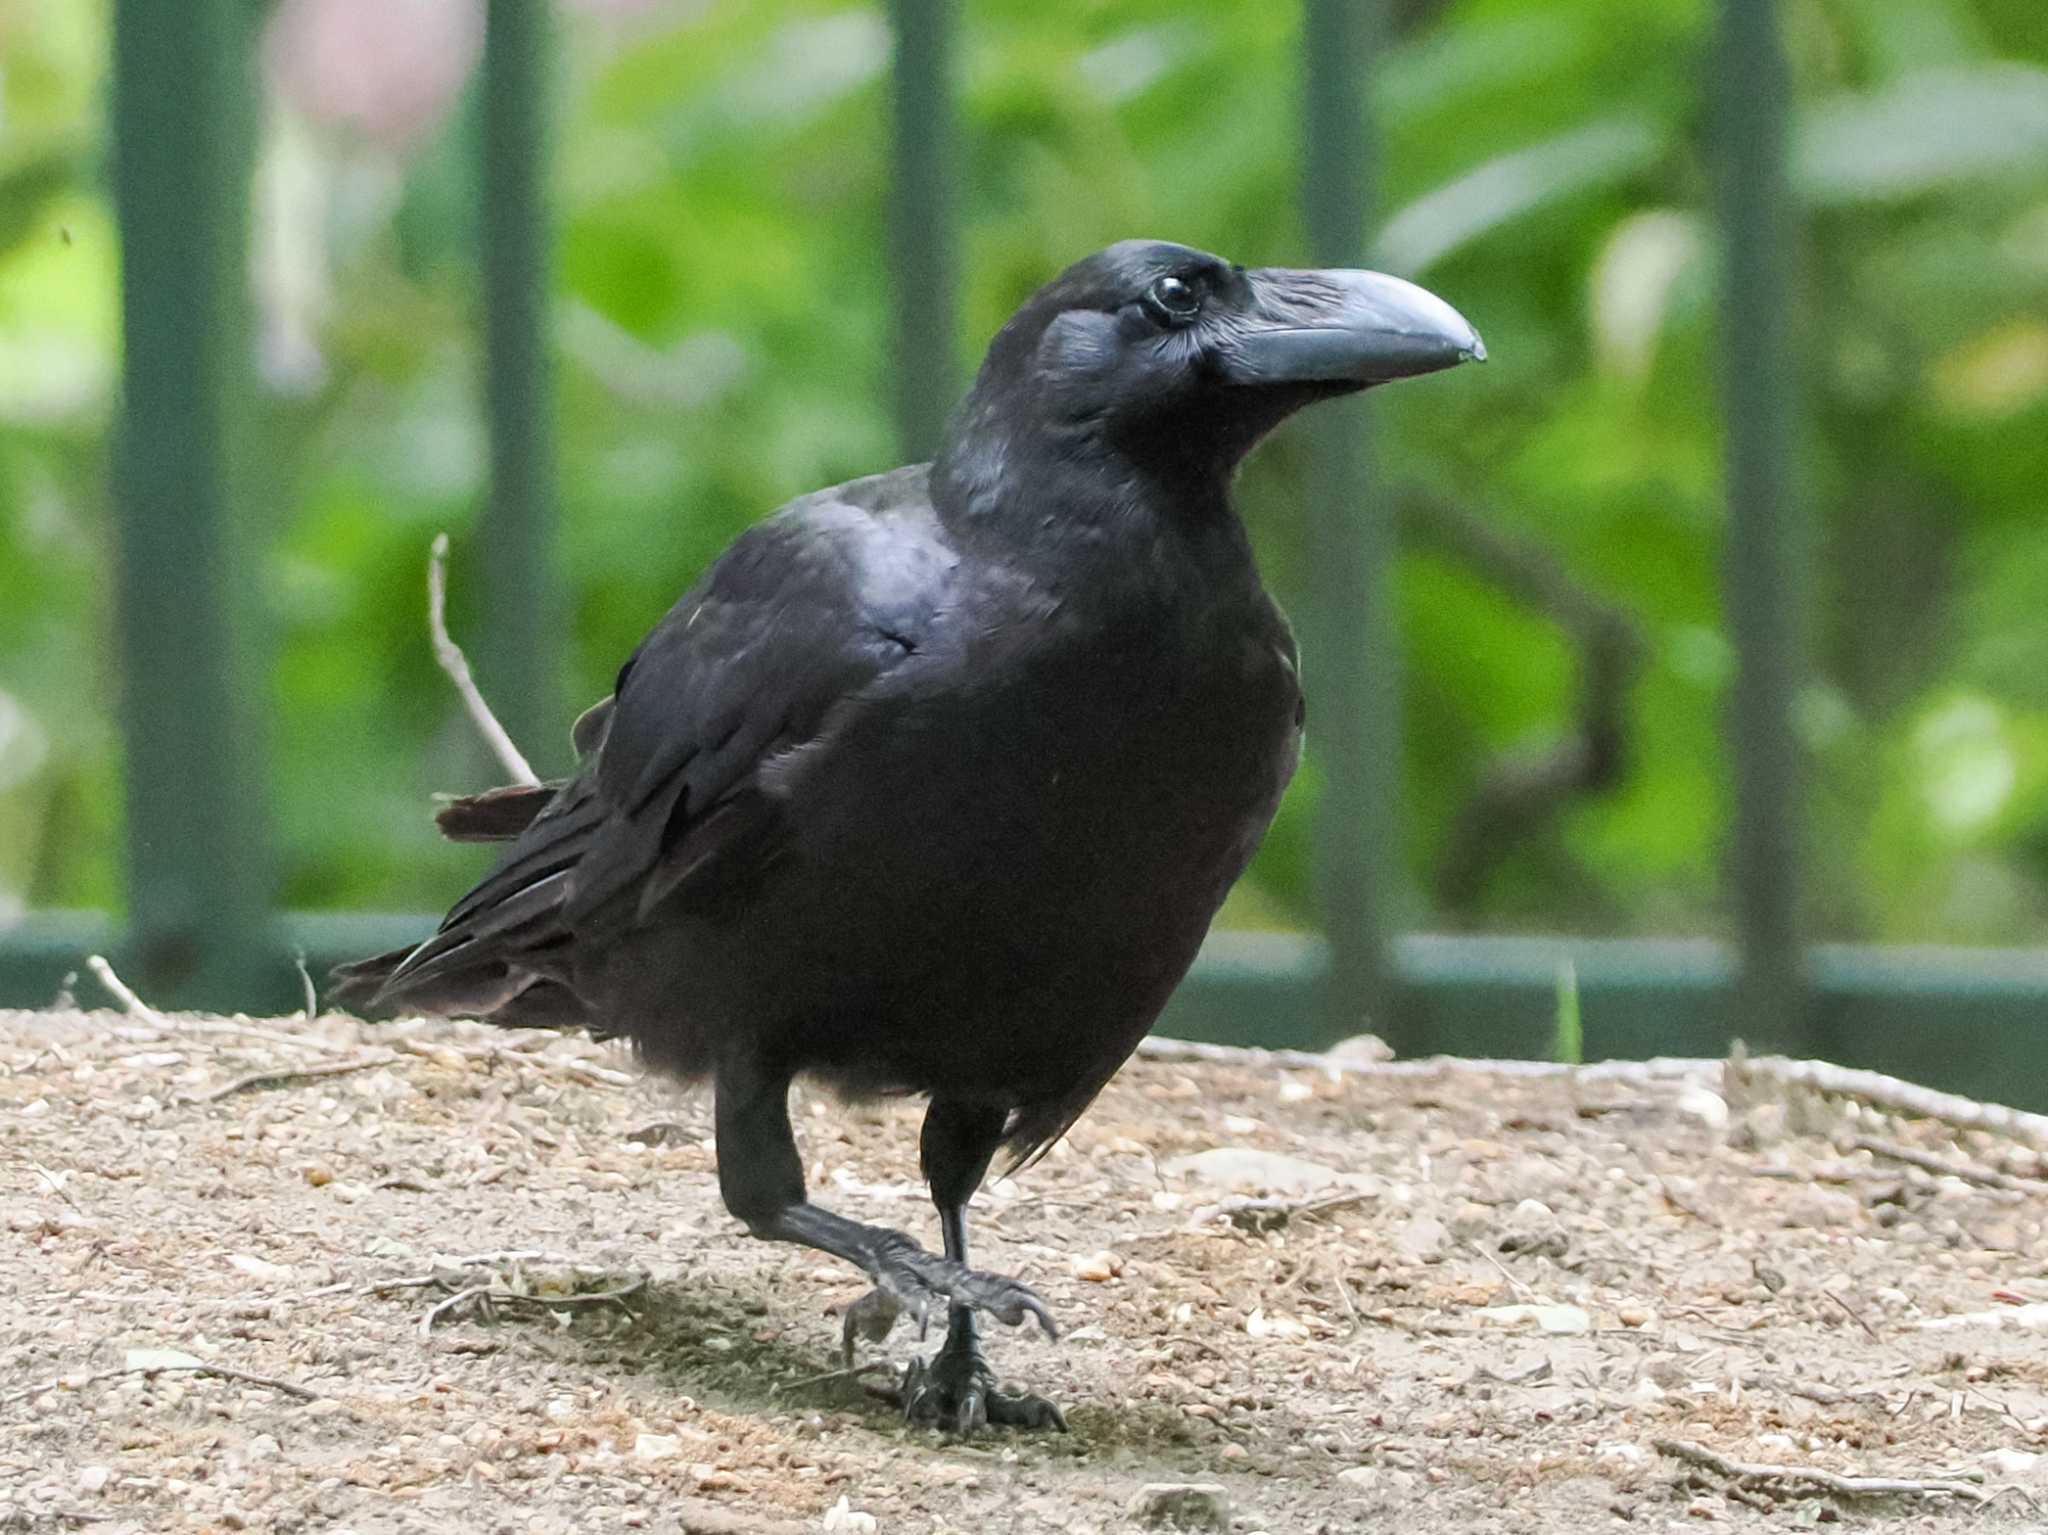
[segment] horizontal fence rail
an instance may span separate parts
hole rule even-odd
[[[1370,1028],[1409,1052],[1538,1057],[1551,1052],[1562,966],[1575,976],[1585,1056],[1719,1055],[1736,1038],[1882,1069],[1957,1091],[2048,1109],[2048,952],[1805,946],[1800,939],[1801,769],[1790,721],[1803,669],[1803,513],[1789,473],[1796,410],[1785,148],[1789,87],[1775,0],[1722,0],[1716,136],[1721,172],[1729,617],[1740,669],[1727,735],[1737,793],[1727,872],[1737,942],[1398,936],[1399,670],[1386,578],[1394,550],[1389,509],[1374,504],[1365,413],[1328,412],[1309,429],[1317,578],[1305,616],[1326,780],[1319,886],[1328,938],[1216,933],[1162,1022],[1164,1031],[1202,1040],[1312,1049]],[[234,493],[246,367],[242,259],[249,164],[250,10],[238,0],[116,1],[113,165],[124,255],[125,408],[116,446],[130,927],[93,913],[37,912],[0,933],[0,1004],[47,1005],[76,980],[89,953],[111,953],[152,1003],[257,1010],[299,1005],[300,973],[422,938],[435,924],[429,915],[271,914],[260,728],[244,716],[263,657],[234,623],[249,568]],[[479,659],[516,736],[553,740],[558,588],[547,380],[545,158],[550,60],[545,0],[489,0],[480,112],[486,412],[492,440],[492,496],[481,523],[490,622]],[[890,107],[894,410],[906,454],[929,454],[956,386],[954,39],[964,13],[955,0],[888,0],[898,45]],[[1383,9],[1378,0],[1302,0],[1303,217],[1314,259],[1351,264],[1366,247],[1375,157],[1367,84]]]

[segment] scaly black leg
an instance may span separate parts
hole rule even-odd
[[[913,1359],[899,1384],[887,1394],[912,1421],[936,1423],[964,1436],[988,1424],[1066,1430],[1064,1418],[1056,1404],[1035,1395],[1002,1393],[981,1349],[974,1305],[951,1304],[946,1340],[931,1360]],[[922,1163],[940,1215],[946,1259],[965,1268],[967,1257],[965,1208],[1000,1143],[1008,1114],[1001,1109],[939,1098],[929,1106],[921,1141]],[[876,1305],[873,1294],[849,1311],[845,1344],[850,1357],[854,1331],[868,1332],[854,1315],[864,1307],[877,1316],[894,1313],[886,1301]]]
[[[1050,1337],[1058,1334],[1049,1312],[1035,1292],[1008,1278],[970,1270],[958,1257],[933,1255],[900,1232],[857,1222],[809,1203],[786,1106],[789,1078],[751,1060],[737,1059],[721,1065],[717,1073],[715,1111],[720,1189],[726,1207],[758,1238],[799,1243],[850,1261],[865,1270],[898,1306],[924,1319],[935,1304],[946,1304],[955,1312],[985,1311],[1013,1327],[1034,1315]]]

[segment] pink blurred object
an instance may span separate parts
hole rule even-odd
[[[273,91],[313,124],[350,131],[380,148],[401,152],[425,138],[451,109],[481,52],[484,29],[484,0],[279,0],[263,40],[263,62]]]
[[[687,9],[693,11],[703,8],[699,5],[691,5],[686,8],[676,5],[673,0],[563,0],[565,8],[613,20],[629,20],[649,16],[659,11]]]

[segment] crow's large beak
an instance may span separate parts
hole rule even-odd
[[[1430,292],[1398,278],[1370,271],[1261,269],[1248,274],[1254,292],[1252,309],[1218,350],[1225,377],[1242,384],[1345,384],[1365,386],[1440,370],[1467,360],[1484,361],[1487,353],[1476,331],[1456,310]]]

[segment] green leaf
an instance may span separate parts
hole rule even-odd
[[[1921,71],[1874,93],[1842,93],[1813,104],[1798,120],[1791,170],[1794,184],[1811,202],[1823,206],[1899,200],[1979,179],[2048,179],[2048,71],[2013,62],[1994,62],[1967,68]]]
[[[1493,158],[1415,200],[1386,221],[1377,245],[1377,261],[1391,270],[1408,274],[1421,273],[1450,255],[1527,216],[1641,173],[1664,152],[1664,129],[1644,115],[1629,113],[1602,118],[1534,145]]]

